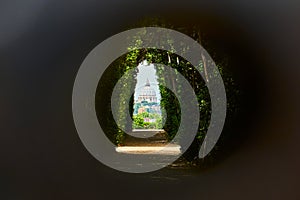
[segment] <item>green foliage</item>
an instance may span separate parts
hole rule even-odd
[[[170,140],[176,135],[181,119],[180,109],[186,109],[188,105],[180,105],[176,96],[185,95],[181,87],[181,83],[177,81],[179,74],[183,75],[193,88],[197,97],[199,105],[200,118],[197,136],[199,143],[203,140],[210,122],[211,110],[211,103],[209,93],[205,83],[198,71],[188,61],[181,57],[174,51],[168,52],[157,49],[138,49],[142,43],[140,36],[147,33],[142,30],[131,42],[132,45],[128,48],[130,52],[116,60],[112,65],[114,70],[109,73],[108,88],[112,88],[119,78],[129,69],[136,68],[136,73],[138,72],[137,68],[138,64],[145,60],[149,63],[159,63],[170,66],[178,71],[174,74],[169,73],[163,68],[157,65],[156,70],[158,77],[158,82],[163,83],[167,83],[173,86],[173,90],[176,91],[176,95],[168,89],[160,85],[159,88],[161,95],[162,116],[157,116],[145,112],[137,115],[132,116],[133,110],[129,111],[133,120],[133,124],[126,124],[125,118],[128,117],[123,103],[130,94],[130,89],[135,87],[135,83],[130,85],[125,80],[124,84],[127,84],[128,90],[124,90],[118,99],[114,100],[118,102],[119,108],[117,119],[120,123],[122,127],[116,127],[111,116],[103,119],[109,125],[106,132],[111,136],[116,144],[121,144],[126,136],[121,129],[126,130],[142,128],[147,129],[158,128],[162,128],[163,122],[166,117],[163,128],[167,131]],[[238,99],[239,91],[235,82],[229,71],[225,70],[228,64],[226,57],[219,59],[216,63],[224,82],[227,98],[227,115],[231,115],[235,112]],[[200,31],[196,29],[192,30],[179,29],[189,35],[199,42],[203,42],[200,36]],[[174,43],[168,36],[163,36],[166,37],[164,45],[168,45],[172,50]],[[156,123],[143,122],[146,117],[156,119]],[[205,62],[203,62],[199,66],[201,72],[204,72],[205,66]],[[163,24],[159,24],[160,26],[174,29],[178,28]],[[188,52],[189,48],[182,48],[180,53]],[[214,73],[209,78],[214,79]],[[133,100],[131,100],[131,109],[133,106]],[[166,76],[160,76],[163,72]],[[211,54],[213,50],[209,49]],[[208,59],[206,62],[212,62]],[[99,97],[97,101],[101,102]],[[111,112],[110,110],[106,110],[106,111]]]
[[[144,117],[140,115],[137,115],[133,116],[133,128],[138,129],[140,129],[144,128]]]
[[[136,129],[161,129],[162,127],[162,117],[158,114],[156,114],[144,112],[133,116],[133,128]],[[155,120],[157,121],[153,122],[144,122],[144,118],[156,119]]]

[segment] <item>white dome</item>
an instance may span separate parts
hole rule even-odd
[[[156,96],[156,91],[155,93],[154,89],[149,86],[143,86],[145,87],[141,90],[139,95],[142,96]]]
[[[157,102],[156,92],[155,91],[150,85],[149,81],[148,79],[144,87],[140,90],[138,100],[140,101]]]

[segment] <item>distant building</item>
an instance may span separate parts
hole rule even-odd
[[[157,102],[156,92],[154,90],[150,85],[148,78],[147,81],[145,85],[141,91],[140,91],[137,102],[147,101],[148,103]]]
[[[137,99],[134,104],[134,115],[145,112],[150,113],[162,114],[161,113],[161,111],[160,106],[158,102],[155,90],[150,86],[150,83],[148,79],[147,79],[146,83],[142,89],[140,90],[139,95]]]

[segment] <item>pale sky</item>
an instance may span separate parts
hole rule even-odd
[[[139,92],[143,87],[146,83],[148,77],[150,84],[150,85],[155,91],[159,102],[161,98],[159,90],[158,85],[156,74],[156,71],[153,64],[148,65],[146,61],[144,61],[144,62],[138,65],[139,72],[137,75],[137,84],[135,90],[135,96],[134,94],[135,100],[139,97],[138,96]]]

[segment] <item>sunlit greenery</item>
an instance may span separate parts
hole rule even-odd
[[[132,131],[132,129],[164,129],[167,133],[170,140],[176,135],[180,122],[180,109],[189,109],[187,105],[180,105],[176,96],[184,95],[184,91],[181,90],[181,83],[177,81],[180,73],[189,83],[195,92],[199,104],[200,122],[190,122],[199,124],[196,140],[194,148],[196,153],[197,152],[203,140],[210,122],[211,112],[211,103],[209,93],[204,80],[194,66],[182,57],[178,55],[175,51],[169,52],[157,49],[143,49],[139,47],[142,43],[141,36],[147,32],[143,30],[131,42],[132,45],[127,49],[131,51],[122,56],[110,65],[111,69],[106,72],[106,83],[102,87],[107,87],[107,91],[112,90],[116,82],[124,73],[130,69],[135,69],[135,73],[134,77],[129,77],[135,80],[131,86],[129,81],[123,84],[127,84],[128,90],[123,90],[118,99],[113,100],[118,102],[119,108],[117,119],[122,127],[117,127],[112,118],[111,113],[106,117],[102,117],[106,124],[106,133],[111,140],[120,146],[126,136],[123,130]],[[141,113],[133,116],[133,96],[131,96],[130,115],[133,120],[133,124],[127,124],[126,119],[128,112],[125,111],[125,106],[123,103],[130,95],[129,93],[130,89],[134,88],[136,83],[136,76],[138,72],[137,66],[145,60],[149,63],[160,63],[171,67],[178,71],[174,74],[170,73],[163,68],[157,65],[155,67],[159,83],[168,82],[168,85],[172,85],[176,95],[168,89],[160,85],[159,88],[161,95],[162,116],[154,116],[148,113]],[[226,68],[228,64],[226,56],[224,58],[218,59],[217,66],[224,82],[227,98],[227,116],[232,116],[235,112],[237,101],[237,97],[239,93],[235,82],[230,73]],[[179,29],[200,43],[205,43],[201,37],[201,32],[197,29],[187,30],[169,25],[165,24],[157,24],[160,26],[175,29]],[[100,99],[100,91],[95,100],[107,106],[103,108],[99,104],[97,109],[106,112],[110,112],[110,104],[109,100],[105,101]],[[161,37],[166,37],[164,45],[168,45],[172,50],[174,41],[166,36]],[[204,72],[207,62],[211,62],[211,60],[203,60],[198,67]],[[144,121],[145,116],[157,120],[151,123]],[[208,53],[214,53],[213,49],[210,49],[208,44]],[[214,79],[214,74],[210,74],[207,78]],[[180,51],[184,54],[186,49],[182,48]],[[97,118],[102,118],[99,114]],[[162,72],[166,75],[161,76]]]
[[[163,128],[162,123],[162,117],[158,114],[156,114],[144,112],[133,116],[133,128],[136,129],[161,129]],[[145,123],[144,118],[155,119],[155,122],[146,122]]]

